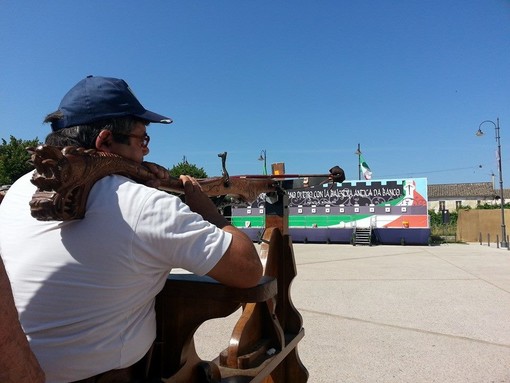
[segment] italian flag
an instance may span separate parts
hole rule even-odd
[[[361,168],[363,175],[366,180],[371,180],[372,176],[372,172],[370,168],[367,163],[361,155],[360,155],[359,159]]]

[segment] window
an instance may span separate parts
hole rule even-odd
[[[445,205],[445,201],[439,201],[439,210],[441,211],[446,210]]]
[[[455,202],[456,210],[459,210],[462,206],[462,201],[457,201]]]

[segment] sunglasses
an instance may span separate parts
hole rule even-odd
[[[119,133],[115,133],[115,135],[130,137],[136,138],[142,140],[141,145],[145,149],[148,145],[150,141],[150,136],[146,133],[142,134],[144,135],[129,134]]]

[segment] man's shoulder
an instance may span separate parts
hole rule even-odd
[[[114,193],[120,197],[127,197],[139,199],[146,199],[150,198],[159,199],[163,198],[164,199],[179,200],[177,197],[166,192],[137,182],[127,177],[120,175],[110,175],[97,181],[92,190],[96,193],[106,193],[110,194]]]
[[[32,171],[25,174],[19,178],[11,185],[2,185],[2,189],[3,189],[5,194],[12,190],[23,189],[29,188],[32,189],[36,189],[36,186],[31,182],[33,175],[33,171]]]

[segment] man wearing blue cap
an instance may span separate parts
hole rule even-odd
[[[31,346],[46,375],[47,382],[131,382],[144,377],[137,375],[138,368],[151,348],[156,333],[155,324],[154,298],[163,287],[168,274],[174,268],[183,268],[199,275],[208,275],[225,284],[241,288],[255,286],[261,277],[262,267],[253,242],[243,233],[228,223],[192,177],[181,176],[184,185],[186,204],[176,197],[118,175],[107,176],[95,183],[88,197],[86,215],[82,220],[61,222],[36,220],[30,215],[29,202],[36,189],[31,182],[31,174],[27,174],[13,184],[0,206],[0,251],[12,284],[13,292],[21,323]],[[45,121],[51,124],[52,131],[45,140],[47,144],[61,146],[74,145],[119,155],[141,163],[148,152],[149,137],[146,130],[149,123],[171,123],[172,119],[144,109],[124,80],[89,76],[81,81],[64,96],[57,111],[47,116]],[[166,173],[154,165],[150,169],[162,179]]]

